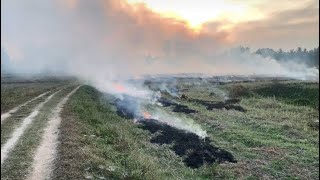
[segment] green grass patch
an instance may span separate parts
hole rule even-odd
[[[234,84],[230,84],[226,85],[226,89],[227,89],[231,97],[235,98],[240,97],[247,97],[252,96],[268,98],[275,98],[280,101],[290,104],[298,106],[306,106],[311,107],[317,109],[319,108],[319,84],[317,83],[306,82],[290,81],[283,81],[285,82],[277,81],[268,82],[246,83]]]

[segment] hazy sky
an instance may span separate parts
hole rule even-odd
[[[144,73],[204,72],[212,73],[251,72],[249,73],[268,72],[275,67],[273,65],[269,68],[264,64],[257,68],[260,62],[270,63],[270,60],[257,60],[257,64],[252,65],[252,57],[216,57],[225,50],[240,45],[248,46],[254,49],[262,47],[290,49],[300,46],[308,49],[318,47],[319,29],[319,2],[314,0],[282,0],[278,1],[268,0],[153,0],[13,0],[1,0],[1,47],[6,50],[10,58],[18,67],[27,69],[33,72],[71,67],[73,71],[82,73],[81,69],[87,72],[90,68],[93,74],[97,72],[106,72],[116,76],[122,73],[131,71],[135,74]],[[238,68],[240,63],[244,68]]]
[[[287,49],[293,48],[300,46],[311,48],[318,46],[319,42],[319,1],[315,0],[282,0],[278,1],[268,0],[160,0],[128,0],[131,4],[138,3],[143,3],[149,8],[156,12],[161,14],[166,17],[172,17],[186,21],[190,28],[197,30],[205,29],[209,31],[223,30],[231,32],[230,38],[234,43],[247,45],[255,48],[262,47],[282,48]]]

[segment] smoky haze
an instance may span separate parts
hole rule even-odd
[[[143,5],[130,5],[124,1],[112,0],[95,0],[91,1],[85,0],[45,0],[41,1],[35,0],[22,1],[14,0],[3,0],[2,5],[2,27],[1,34],[2,40],[1,44],[10,58],[10,62],[15,72],[45,72],[73,75],[88,81],[119,80],[146,74],[200,73],[218,75],[252,75],[283,76],[301,79],[318,79],[318,70],[314,68],[309,68],[302,63],[282,64],[272,59],[228,49],[234,46],[230,40],[231,32],[213,30],[196,32],[186,26],[185,22],[162,17],[158,14],[153,12]]]
[[[235,45],[229,40],[232,32],[213,30],[196,32],[186,26],[185,22],[164,18],[142,5],[130,5],[121,0],[30,0],[26,1],[16,0],[1,0],[1,44],[3,57],[7,57],[6,66],[10,65],[10,71],[28,73],[45,73],[69,75],[75,76],[103,92],[110,93],[121,99],[128,96],[135,102],[125,102],[126,108],[132,111],[137,116],[143,114],[143,106],[154,104],[158,97],[158,93],[146,88],[141,84],[123,81],[147,74],[155,75],[160,74],[198,73],[210,75],[249,75],[282,76],[306,80],[318,80],[319,71],[315,68],[311,68],[297,62],[290,64],[281,64],[272,58],[267,58],[247,52],[243,53],[235,49],[229,49]],[[175,117],[171,114],[161,111],[161,108],[156,108],[147,112],[154,118],[173,126],[193,132],[202,137],[206,136],[206,132],[192,120],[185,117]],[[162,90],[169,91],[164,84]]]

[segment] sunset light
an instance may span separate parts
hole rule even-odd
[[[153,0],[128,0],[128,2],[132,4],[139,3],[143,3],[149,8],[165,17],[172,18],[184,21],[193,29],[197,30],[201,29],[202,25],[210,21],[214,21],[221,20],[225,21],[226,25],[224,26],[226,29],[232,27],[231,25],[236,23],[250,21],[260,19],[264,17],[262,13],[242,3],[230,2],[223,0],[214,1],[208,0],[201,1],[187,0],[181,0],[173,1],[165,0],[161,1]]]

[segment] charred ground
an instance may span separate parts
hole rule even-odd
[[[231,162],[236,163],[236,160],[230,152],[214,146],[211,141],[209,137],[202,138],[195,134],[194,133],[179,129],[162,122],[156,119],[149,119],[138,115],[138,110],[132,108],[138,106],[139,99],[129,96],[125,95],[120,99],[115,99],[112,104],[116,106],[116,111],[118,115],[131,121],[135,120],[140,124],[140,128],[150,131],[153,135],[150,142],[161,145],[166,144],[172,145],[171,149],[178,155],[183,158],[183,162],[189,167],[194,168],[198,168],[205,164],[210,164],[226,162]],[[172,112],[178,112],[186,114],[194,113],[198,112],[197,111],[190,109],[186,105],[182,105],[173,100],[164,97],[158,98],[158,103],[165,107],[169,107],[173,106]]]
[[[209,164],[225,162],[231,162],[236,163],[235,159],[231,153],[222,149],[216,147],[211,144],[211,140],[207,137],[203,139],[193,133],[178,129],[153,119],[142,119],[140,121],[142,129],[149,130],[152,134],[159,133],[151,138],[150,142],[162,145],[165,144],[172,144],[171,149],[178,155],[182,157],[185,164],[189,167],[194,168],[198,168],[205,164]]]

